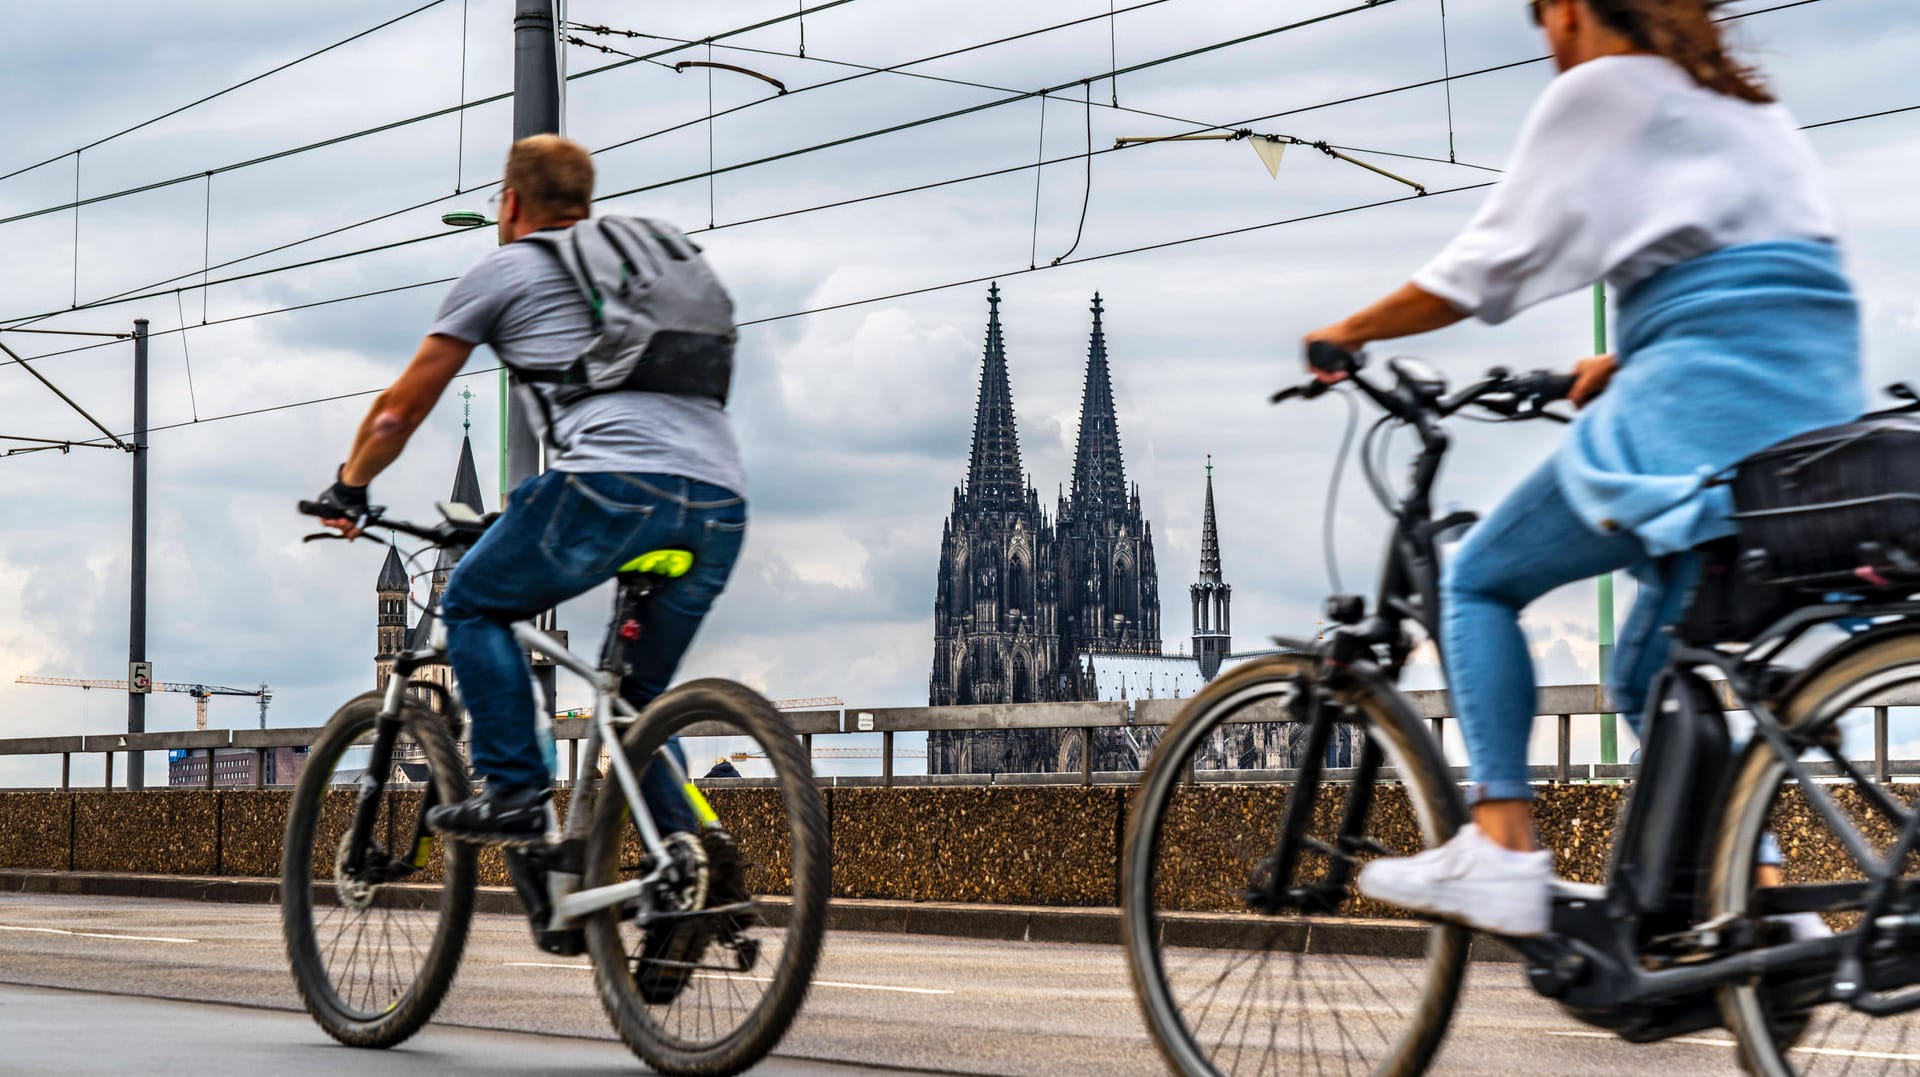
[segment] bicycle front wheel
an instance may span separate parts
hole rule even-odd
[[[1282,655],[1247,664],[1217,679],[1195,697],[1159,742],[1129,815],[1123,865],[1123,932],[1133,979],[1150,1031],[1171,1069],[1188,1077],[1330,1071],[1401,1075],[1422,1073],[1444,1037],[1463,977],[1470,933],[1449,924],[1355,925],[1354,916],[1395,916],[1392,909],[1368,906],[1353,890],[1359,860],[1370,854],[1408,855],[1444,842],[1465,821],[1464,807],[1435,744],[1393,689],[1359,682],[1329,692],[1307,656]],[[1261,907],[1275,871],[1283,872],[1280,890],[1315,891],[1312,898]],[[1292,786],[1248,781],[1258,770],[1294,772]]]
[[[370,692],[348,702],[329,720],[300,773],[289,812],[283,852],[282,896],[284,937],[298,991],[309,1013],[330,1036],[348,1046],[386,1048],[406,1040],[429,1020],[449,989],[462,953],[472,913],[476,880],[475,851],[467,845],[424,837],[421,816],[434,803],[455,803],[470,795],[464,767],[444,718],[409,703],[391,724],[391,762],[377,774],[370,765],[381,724],[382,693]],[[354,819],[364,802],[372,818],[367,843],[357,854],[351,847]]]
[[[1863,924],[1867,874],[1844,850],[1841,837],[1807,802],[1782,761],[1761,743],[1753,743],[1739,763],[1721,824],[1701,917],[1752,919],[1765,941],[1870,930],[1862,987],[1896,994],[1920,984],[1920,961],[1911,935]],[[1828,965],[1786,971],[1719,989],[1722,1016],[1740,1041],[1741,1063],[1748,1072],[1775,1077],[1827,1074],[1920,1074],[1920,1011],[1875,1018],[1833,998],[1834,966]],[[1910,698],[1920,683],[1920,633],[1866,644],[1808,676],[1777,711],[1783,725],[1813,745],[1808,763],[1816,763],[1831,750],[1843,758],[1846,733],[1864,734],[1873,707],[1888,699]],[[1855,781],[1821,785],[1878,857],[1888,857],[1911,803],[1861,774]],[[1896,873],[1904,894],[1887,911],[1895,921],[1911,913],[1911,896],[1920,885],[1920,858],[1911,857]],[[1780,868],[1785,885],[1775,887],[1759,870],[1767,834],[1774,836],[1785,859]]]
[[[631,906],[606,908],[584,924],[601,1000],[622,1040],[647,1064],[668,1075],[733,1075],[761,1060],[779,1042],[807,995],[823,938],[831,879],[830,840],[825,806],[792,729],[765,698],[734,682],[712,679],[681,685],[652,703],[628,733],[621,748],[637,773],[677,734],[749,739],[771,777],[728,780],[725,786],[695,782],[737,851],[743,872],[734,874],[737,902],[723,897],[725,869],[696,852],[699,885],[660,897],[685,903],[684,911],[640,925]],[[601,788],[588,843],[584,886],[589,889],[639,877],[650,868],[621,788],[610,771]]]

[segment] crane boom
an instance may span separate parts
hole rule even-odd
[[[255,697],[260,701],[260,726],[265,729],[265,710],[272,696],[267,684],[263,683],[256,688],[241,688],[185,682],[157,682],[152,685],[151,691],[187,694],[196,700],[196,730],[207,729],[207,701],[214,695]],[[26,675],[20,675],[14,683],[127,691],[129,686],[125,679],[90,679]]]

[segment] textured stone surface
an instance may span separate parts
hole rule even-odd
[[[77,870],[120,871],[162,874],[215,874],[218,869],[219,793],[212,791],[152,791],[137,793],[103,791],[75,791],[72,866]]]
[[[708,800],[740,848],[749,892],[759,894],[790,894],[792,890],[791,874],[793,837],[790,817],[777,789],[742,788],[707,791]]]
[[[221,855],[220,874],[247,877],[276,877],[280,876],[286,819],[292,795],[290,790],[227,790],[221,792]]]
[[[65,870],[71,867],[70,860],[72,813],[72,795],[64,792],[22,792],[18,793],[0,793],[0,867]]]
[[[832,809],[835,892],[840,896],[1049,905],[1109,905],[1114,903],[1122,790],[1109,788],[1048,787],[949,789],[836,789]]]

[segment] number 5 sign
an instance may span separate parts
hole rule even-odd
[[[128,692],[135,694],[150,694],[152,690],[152,663],[143,661],[129,663]]]

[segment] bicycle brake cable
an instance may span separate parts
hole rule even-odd
[[[1359,423],[1359,407],[1352,389],[1343,389],[1338,394],[1346,403],[1348,410],[1348,420],[1338,451],[1325,502],[1322,533],[1324,561],[1332,594],[1344,593],[1340,578],[1335,551],[1335,536],[1338,496],[1343,474]]]

